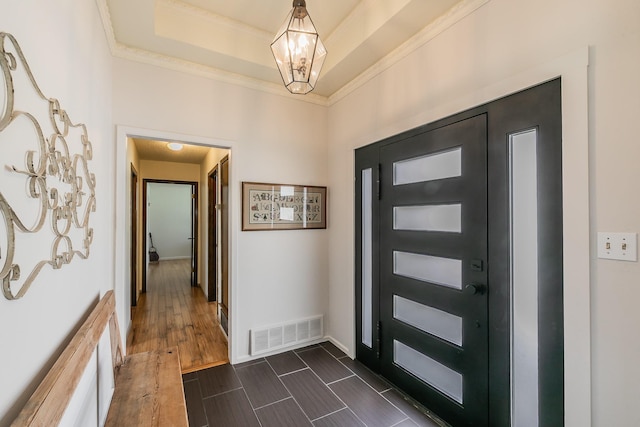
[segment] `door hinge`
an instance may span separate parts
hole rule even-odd
[[[377,201],[381,199],[381,164],[378,164],[377,167],[376,186]]]
[[[381,351],[381,347],[382,335],[381,337],[382,331],[382,325],[380,321],[378,321],[376,327],[376,358],[380,358]]]

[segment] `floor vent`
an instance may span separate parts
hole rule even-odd
[[[323,337],[323,316],[317,316],[302,320],[251,330],[251,355],[257,355],[279,349],[311,341]]]

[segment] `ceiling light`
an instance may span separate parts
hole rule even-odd
[[[167,144],[167,147],[171,150],[175,151],[179,151],[183,149],[183,144],[175,142],[171,142]]]
[[[289,13],[271,45],[271,49],[285,86],[292,94],[305,94],[314,89],[327,52],[315,28],[307,11],[305,0],[293,0],[293,8]]]

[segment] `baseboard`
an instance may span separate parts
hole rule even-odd
[[[262,353],[258,355],[254,356],[249,355],[241,356],[237,358],[237,362],[233,364],[238,364],[248,362],[259,359],[290,351],[296,350],[313,345],[319,344],[328,340],[323,337],[298,345],[294,345],[284,348],[280,348],[271,352]]]
[[[349,351],[347,347],[345,346],[340,342],[331,336],[327,335],[326,337],[325,335],[325,340],[329,341],[337,347],[342,351],[349,357],[352,359],[355,359],[355,354],[353,354]]]

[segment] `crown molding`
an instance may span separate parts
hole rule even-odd
[[[105,33],[106,39],[112,54],[113,55],[116,48],[116,41],[110,11],[107,4],[107,0],[96,0],[96,3],[98,10],[103,26]]]
[[[327,97],[322,96],[315,94],[308,94],[303,96],[292,94],[282,85],[248,77],[240,74],[225,71],[212,67],[157,53],[128,46],[116,41],[115,49],[112,53],[114,57],[130,60],[190,74],[247,88],[257,90],[298,100],[326,106],[327,104]]]

